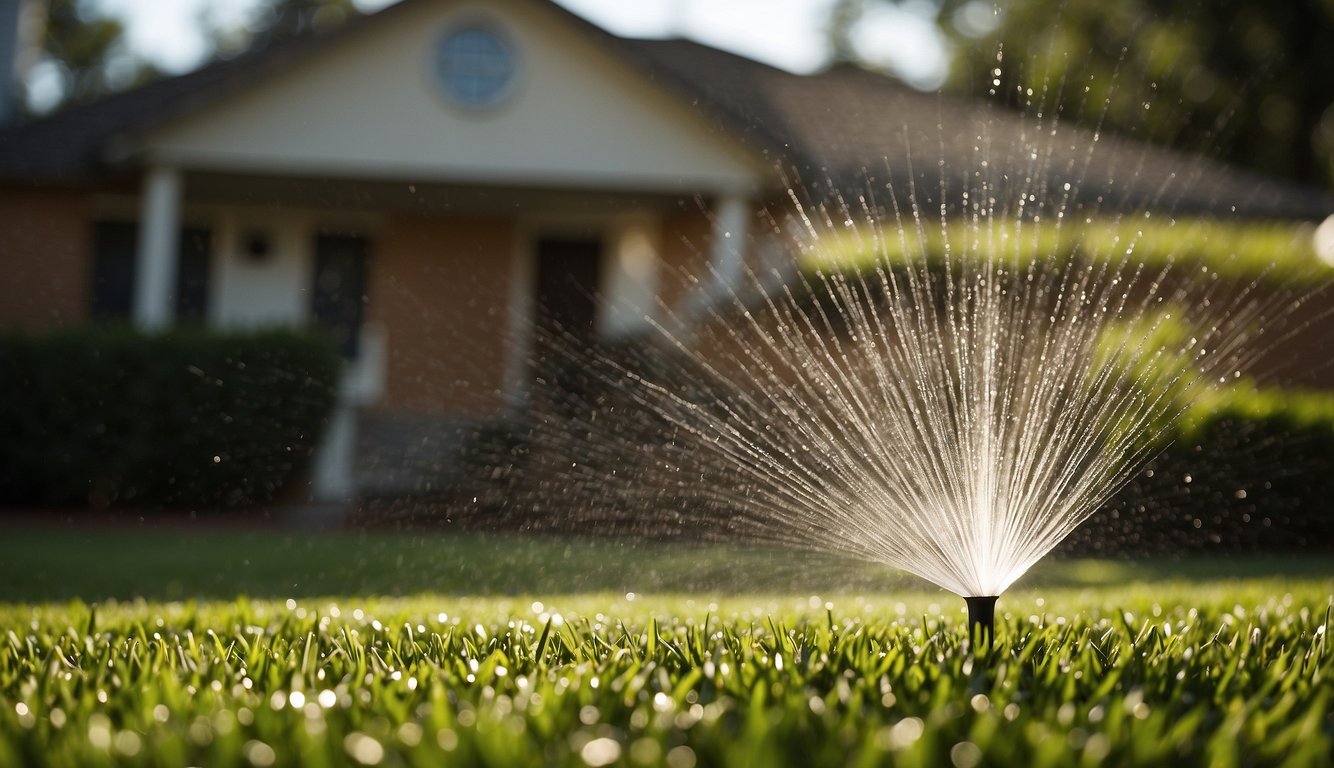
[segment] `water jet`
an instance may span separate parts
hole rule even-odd
[[[1040,114],[1010,148],[992,141],[987,125],[978,126],[971,157],[940,159],[939,179],[917,171],[865,184],[865,193],[791,191],[792,212],[774,214],[794,261],[768,271],[748,265],[722,295],[692,314],[663,303],[646,343],[608,351],[553,344],[581,379],[573,389],[583,402],[540,417],[533,428],[526,476],[544,519],[602,533],[745,540],[831,552],[904,570],[966,599],[975,647],[991,646],[997,597],[1115,495],[1153,457],[1188,404],[1206,390],[1241,376],[1259,349],[1254,340],[1283,298],[1266,294],[1260,278],[1235,278],[1217,265],[1192,259],[1194,240],[1172,216],[1170,195],[1155,208],[1103,204],[1120,179],[1089,177],[1099,140]],[[718,283],[705,274],[694,285]]]

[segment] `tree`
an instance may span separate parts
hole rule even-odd
[[[859,58],[853,40],[854,31],[865,12],[866,0],[837,0],[831,8],[825,28],[825,35],[829,50],[829,61],[836,64],[854,62]]]
[[[211,27],[208,35],[213,40],[215,53],[229,57],[244,51],[260,49],[281,41],[332,27],[360,14],[352,0],[267,0],[257,5],[246,25],[236,28],[221,28],[205,20],[205,25]]]
[[[102,13],[92,0],[45,0],[40,36],[41,50],[35,66],[55,75],[45,84],[45,92],[35,93],[30,89],[29,104],[39,100],[42,111],[66,104],[88,101],[159,77],[162,72],[128,46],[123,21]],[[204,17],[201,22],[214,54],[230,56],[338,23],[357,13],[353,0],[267,0],[256,7],[248,23],[239,28],[222,28]]]
[[[1013,107],[1041,99],[1049,109],[1057,100],[1065,117],[1127,133],[1149,141],[1210,154],[1266,173],[1305,182],[1334,186],[1334,54],[1334,0],[1118,0],[1011,0],[1001,3],[998,23],[985,32],[965,21],[992,6],[979,0],[932,0],[936,21],[955,46],[947,90],[982,96],[994,95]],[[997,77],[997,51],[1004,52]]]
[[[86,101],[143,81],[156,75],[156,70],[147,62],[131,52],[125,40],[124,27],[121,21],[99,14],[89,0],[49,0],[41,30],[41,51],[37,64],[55,73],[59,93],[47,98],[51,105]]]

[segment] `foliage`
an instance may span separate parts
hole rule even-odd
[[[1227,387],[1201,390],[1185,410],[1170,445],[1103,510],[1082,526],[1063,547],[1066,553],[1131,552],[1141,554],[1195,551],[1290,551],[1296,549],[1328,549],[1334,541],[1334,393],[1258,388],[1244,380]]]
[[[126,42],[124,25],[117,19],[100,14],[91,0],[51,0],[43,4],[45,14],[41,40],[41,60],[54,67],[58,74],[61,88],[60,101],[74,103],[87,101],[154,77],[158,74],[151,64],[130,53]]]
[[[210,38],[216,54],[229,58],[248,50],[258,50],[289,39],[328,29],[361,14],[353,0],[263,0],[255,5],[246,24],[238,27],[224,27],[212,22],[206,22],[206,36]]]
[[[181,330],[158,336],[121,329],[88,328],[35,336],[11,333],[0,338],[0,434],[7,436],[0,448],[0,502],[12,504],[89,504],[98,507],[120,502],[141,506],[232,507],[265,502],[274,496],[308,461],[333,406],[339,365],[337,353],[325,339],[286,331],[222,334],[200,330]]]
[[[1013,107],[1059,107],[1063,117],[1191,151],[1207,150],[1211,155],[1274,175],[1314,184],[1334,185],[1334,59],[1326,54],[1334,45],[1334,4],[1317,0],[1283,3],[1248,0],[1199,1],[1149,0],[1109,3],[1098,0],[1007,0],[996,4],[974,0],[876,0],[932,17],[953,50],[946,90],[996,98]],[[873,0],[835,0],[826,32],[833,60],[853,59],[856,24]]]
[[[1215,424],[1222,420],[1243,421],[1271,420],[1296,429],[1328,430],[1334,433],[1334,393],[1327,392],[1260,388],[1250,381],[1242,381],[1226,388],[1204,392],[1190,407],[1183,422],[1183,438],[1198,439]]]
[[[968,650],[958,606],[920,595],[878,596],[830,602],[817,597],[760,599],[608,598],[345,600],[0,608],[0,763],[18,765],[204,764],[401,765],[852,765],[1281,764],[1318,764],[1328,759],[1334,737],[1329,581],[1181,583],[1006,596],[995,651],[977,657]]]
[[[48,108],[61,104],[86,102],[160,77],[162,73],[142,55],[129,50],[123,21],[105,13],[91,0],[51,0],[40,4],[45,12],[42,27],[41,62],[55,69],[61,88],[56,103],[41,106]],[[210,17],[206,8],[201,18],[202,32],[214,55],[233,57],[245,51],[260,48],[294,37],[329,28],[360,13],[352,0],[267,0],[254,5],[249,22],[238,27],[224,27]]]
[[[945,226],[883,233],[874,239],[864,235],[822,238],[820,245],[804,254],[804,269],[860,273],[881,264],[944,263],[948,247],[956,261],[961,253],[972,253],[975,259],[988,253],[1009,263],[1026,266],[1032,260],[1060,265],[1076,259],[1091,263],[1126,263],[1162,269],[1171,265],[1204,267],[1220,276],[1253,280],[1261,277],[1278,282],[1311,283],[1330,281],[1334,271],[1317,256],[1310,227],[1280,222],[1248,222],[1208,219],[1125,218],[1081,222],[1028,222],[990,228],[965,221],[952,221]]]
[[[982,39],[968,37],[946,22],[941,27],[957,41],[949,88],[977,95],[993,93],[1017,107],[1041,97],[1031,95],[1061,90],[1062,114],[1080,121],[1193,151],[1207,149],[1213,155],[1274,175],[1311,183],[1334,185],[1334,58],[1327,54],[1334,46],[1334,3],[1231,0],[1210,3],[1155,0],[1109,3],[1098,0],[1013,0],[1001,4],[1000,24]],[[942,23],[967,2],[960,0],[939,0]],[[999,86],[993,84],[997,50],[1003,47],[1005,57]]]
[[[866,11],[866,0],[836,0],[830,7],[824,31],[829,50],[829,62],[836,64],[855,62],[858,58],[856,47],[852,41],[858,23]]]

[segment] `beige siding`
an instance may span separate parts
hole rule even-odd
[[[553,188],[572,186],[693,192],[703,189],[747,189],[767,176],[767,164],[662,87],[654,84],[546,4],[493,0],[485,3],[446,1],[391,8],[364,29],[258,83],[148,135],[136,149],[161,162],[189,168],[299,172],[315,175],[518,184]],[[510,98],[491,109],[462,109],[445,98],[432,67],[436,46],[449,29],[475,19],[497,25],[511,38],[516,49],[517,79]]]
[[[453,414],[480,417],[499,415],[504,407],[503,391],[511,274],[515,244],[514,226],[508,219],[484,217],[405,217],[393,219],[375,248],[370,266],[369,319],[384,327],[387,349],[387,377],[383,407],[437,414]]]
[[[62,191],[0,190],[0,283],[0,327],[36,330],[80,323],[87,318],[91,281],[92,228],[86,196],[81,193]]]

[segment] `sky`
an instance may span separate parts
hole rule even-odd
[[[822,29],[833,0],[557,0],[560,4],[615,33],[635,37],[685,36],[793,71],[808,73],[826,60]],[[242,24],[258,0],[96,0],[97,7],[126,21],[130,45],[141,55],[169,71],[182,72],[200,64],[207,50],[198,23],[206,13],[223,27]],[[931,0],[910,0],[900,9],[888,3],[874,9],[856,39],[859,51],[869,59],[886,64],[910,82],[925,88],[935,88],[944,77],[946,56],[943,40],[922,13]],[[392,0],[357,0],[357,5],[367,12],[390,4]]]

